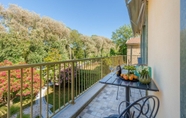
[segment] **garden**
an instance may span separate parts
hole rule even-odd
[[[31,66],[30,68],[16,69],[10,70],[10,103],[11,101],[10,108],[10,113],[11,115],[15,114],[19,115],[21,103],[21,98],[22,100],[22,110],[31,106],[31,103],[35,105],[35,99],[41,89],[45,86],[47,86],[47,84],[52,83],[48,88],[47,93],[46,91],[45,96],[46,102],[47,102],[52,105],[51,109],[49,109],[53,112],[71,102],[72,99],[71,94],[71,87],[72,89],[71,80],[71,75],[72,70],[71,69],[72,67],[71,63],[64,63],[60,64],[57,64],[45,66],[41,66],[43,67],[42,69],[38,69],[37,67],[32,68]],[[100,63],[97,59],[96,61],[93,60],[91,61],[75,63],[74,66],[74,80],[75,78],[73,89],[74,87],[74,96],[75,98],[82,94],[83,93],[100,79],[101,75],[101,67]],[[6,117],[7,113],[7,102],[8,96],[7,98],[8,88],[8,71],[1,71],[0,74],[0,110],[0,117]],[[110,72],[108,66],[109,65],[105,63],[111,62],[106,59],[107,60],[103,60],[103,65],[101,65],[107,69],[102,70],[103,71],[103,75],[105,75]],[[0,63],[0,66],[11,66],[12,62],[5,60],[4,62]],[[33,92],[31,92],[32,86],[31,82],[32,84],[33,82]],[[18,63],[21,64],[26,64],[24,63]],[[42,78],[42,80],[39,79]],[[39,72],[42,71],[41,73]]]

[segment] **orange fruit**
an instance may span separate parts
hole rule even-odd
[[[129,77],[129,81],[130,79],[132,82],[133,78],[133,75],[130,75]]]
[[[133,78],[136,79],[139,77],[135,75],[134,76]]]
[[[129,79],[128,75],[124,75],[123,77],[126,81],[127,80]]]
[[[134,74],[130,74],[130,76],[134,77]]]

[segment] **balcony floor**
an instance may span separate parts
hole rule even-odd
[[[125,100],[125,87],[119,87],[118,100],[116,100],[117,90],[117,86],[112,85],[108,85],[90,102],[84,109],[76,118],[103,118],[101,117],[109,116],[111,114],[117,114],[118,112],[118,106],[120,103],[120,102]],[[131,89],[130,102],[132,102],[142,97],[143,96],[145,96],[145,91],[143,90],[135,89]]]

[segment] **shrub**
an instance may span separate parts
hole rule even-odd
[[[20,96],[21,94],[21,69],[17,69],[15,70],[11,70],[10,73],[10,92],[11,100],[15,98],[17,97],[15,96]],[[31,75],[32,69],[30,68],[24,68],[23,71],[23,79],[22,94],[24,97],[28,97],[31,93],[31,82],[32,78]],[[8,86],[8,72],[6,71],[1,71],[0,74],[0,103],[5,102],[6,102],[7,98]],[[37,71],[33,67],[33,94],[36,95],[38,93],[40,85],[40,77]],[[5,60],[4,62],[0,63],[0,66],[7,66],[12,65],[12,62]]]

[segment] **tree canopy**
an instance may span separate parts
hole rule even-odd
[[[117,30],[116,28],[116,31],[112,33],[112,38],[111,38],[116,45],[116,46],[118,50],[118,54],[126,55],[127,51],[126,41],[132,37],[133,36],[132,29],[130,25],[125,25],[121,27],[120,26]]]
[[[3,62],[5,60],[9,60],[14,63],[17,63],[21,61],[25,61],[27,63],[38,63],[47,61],[47,62],[71,59],[71,58],[76,59],[94,57],[109,56],[111,48],[115,49],[115,44],[109,39],[102,36],[93,35],[91,36],[87,36],[80,33],[76,30],[71,29],[66,26],[61,22],[55,20],[46,16],[42,17],[36,13],[26,10],[14,4],[10,4],[8,8],[4,8],[1,4],[0,7],[0,62]],[[58,58],[54,59],[54,54]]]

